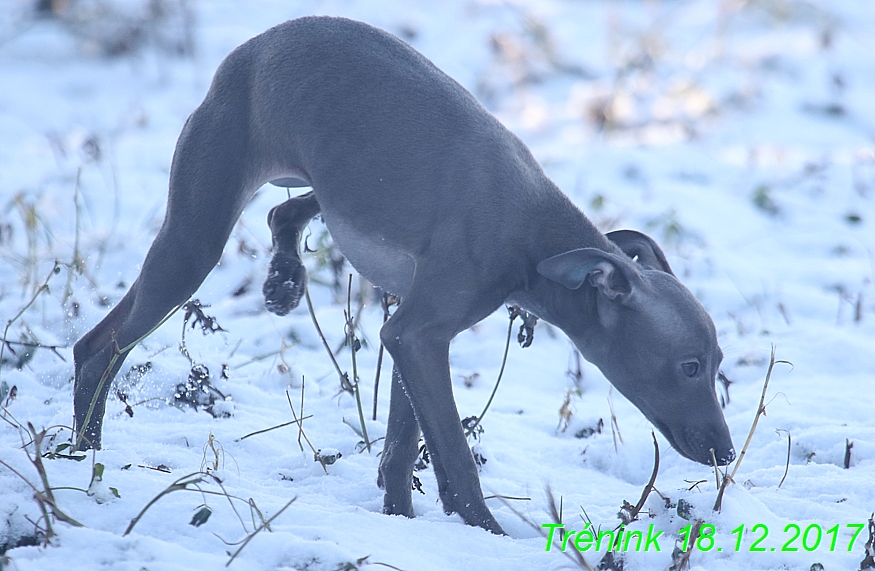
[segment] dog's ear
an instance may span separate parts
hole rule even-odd
[[[653,239],[643,233],[632,230],[618,230],[607,233],[606,237],[615,244],[629,257],[633,259],[646,268],[658,270],[669,274],[674,275],[663,252]]]
[[[578,289],[587,281],[609,300],[623,302],[631,296],[635,290],[641,286],[641,276],[631,259],[593,248],[583,248],[565,252],[542,261],[538,264],[537,269],[540,274],[570,289]]]

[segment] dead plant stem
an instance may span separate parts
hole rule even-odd
[[[509,352],[510,341],[513,327],[513,322],[517,314],[512,311],[509,317],[507,336],[501,366],[494,386],[491,394],[481,414],[477,416],[475,421],[471,426],[466,429],[465,436],[467,437],[474,433],[474,430],[478,427],[489,408],[496,394],[505,369],[507,357]]]
[[[8,320],[4,329],[2,343],[0,343],[0,363],[2,363],[7,342],[8,332],[10,328],[35,302],[41,293],[49,290],[48,284],[53,275],[57,274],[60,270],[59,262],[55,261],[52,269],[41,286],[39,286],[29,301],[15,316]]]
[[[82,442],[85,437],[84,433],[89,423],[104,385],[110,380],[112,369],[120,357],[124,356],[143,340],[159,328],[165,323],[181,308],[186,304],[183,302],[170,311],[167,315],[152,328],[140,337],[124,347],[120,349],[114,335],[112,341],[114,352],[107,367],[99,380],[97,387],[82,425],[76,441],[75,449],[80,449]]]
[[[302,425],[303,417],[299,420],[294,410],[289,393],[286,391],[287,399],[295,422],[297,422],[301,428],[301,433],[314,454],[314,458],[321,464],[326,475],[328,474],[327,468],[323,460],[319,455],[317,450],[303,431]]]
[[[351,390],[349,379],[340,368],[334,355],[330,348],[318,322],[309,292],[309,288],[305,288],[305,295],[309,311],[313,322],[325,349],[328,353],[332,363],[339,377],[341,389],[344,390]]]
[[[349,273],[347,312],[346,311],[347,337],[350,348],[353,372],[353,377],[352,382],[362,433],[368,452],[372,451],[363,412],[359,379],[357,368],[357,347],[359,344],[355,335],[356,322],[351,313],[351,289],[353,276]]]
[[[275,514],[250,534],[246,538],[240,546],[231,556],[225,566],[228,567],[239,554],[254,537],[256,535],[265,528],[269,528],[269,524],[286,510],[297,498],[297,496],[295,496]]]

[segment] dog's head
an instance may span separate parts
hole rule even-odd
[[[566,331],[586,359],[598,366],[609,381],[653,423],[680,454],[702,464],[713,464],[712,455],[721,466],[735,459],[733,444],[717,398],[715,382],[723,355],[717,341],[714,324],[705,309],[685,286],[674,276],[663,253],[653,240],[641,233],[625,230],[607,234],[618,247],[618,252],[590,248],[572,250],[544,260],[538,266],[539,273],[586,297],[589,322],[581,325],[580,334]]]

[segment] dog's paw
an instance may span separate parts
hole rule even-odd
[[[267,310],[279,316],[285,315],[297,307],[304,294],[307,282],[307,272],[300,259],[277,251],[269,265],[268,275],[262,289]]]
[[[410,518],[414,518],[414,513],[411,494],[409,490],[405,493],[400,495],[395,499],[391,493],[387,492],[384,495],[384,504],[382,512],[387,515],[401,515]]]

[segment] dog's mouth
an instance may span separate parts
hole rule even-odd
[[[687,459],[700,463],[709,464],[709,462],[702,462],[689,453],[679,444],[666,424],[651,418],[650,420],[664,437],[668,440],[670,446]]]
[[[718,466],[725,466],[732,462],[737,456],[730,440],[728,446],[715,444],[707,445],[706,440],[700,433],[691,428],[684,428],[680,435],[676,435],[669,426],[658,420],[651,418],[650,420],[668,441],[671,447],[684,457],[692,461],[709,466],[713,466],[715,459]]]

